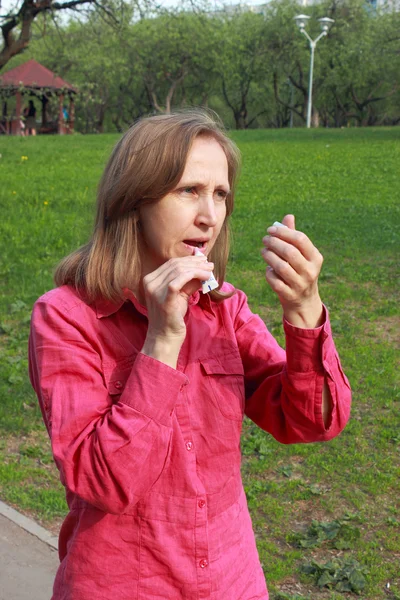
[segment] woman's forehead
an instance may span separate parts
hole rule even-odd
[[[215,140],[211,138],[196,138],[193,143],[188,155],[185,166],[182,178],[191,177],[210,177],[228,180],[228,162],[224,151],[221,145]]]

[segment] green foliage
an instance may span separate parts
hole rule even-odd
[[[343,519],[338,519],[328,522],[320,522],[314,519],[311,525],[304,534],[298,533],[293,536],[293,541],[303,548],[311,548],[321,546],[325,541],[332,542],[331,546],[336,549],[341,550],[352,548],[352,541],[360,539],[360,530],[349,523],[349,518]]]
[[[341,558],[335,558],[325,563],[320,563],[314,560],[310,563],[302,566],[301,571],[308,575],[313,575],[317,584],[320,588],[327,587],[335,590],[339,592],[353,592],[360,595],[366,584],[365,576],[368,572],[367,568],[360,565],[355,559]]]

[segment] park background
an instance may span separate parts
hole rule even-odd
[[[98,4],[104,8],[95,10],[88,0],[74,0],[90,4],[76,7],[75,11],[56,10],[39,13],[28,23],[29,9],[32,3],[46,6],[53,0],[14,0],[26,7],[26,13],[0,17],[0,25],[8,34],[9,43],[0,48],[0,75],[32,57],[78,89],[75,128],[82,133],[122,131],[143,114],[168,112],[173,107],[200,105],[216,110],[228,127],[240,129],[302,126],[306,118],[310,53],[308,42],[296,27],[294,16],[305,11],[304,4],[289,0],[273,0],[265,4],[209,6],[204,0],[188,0],[179,7],[164,8],[150,0],[101,0]],[[321,31],[317,18],[328,17],[336,21],[327,36],[316,46],[313,85],[313,124],[325,127],[395,125],[400,123],[400,0],[323,0],[306,7],[306,12],[311,17],[307,30],[314,39]],[[32,37],[28,42],[21,39],[19,22],[28,26]],[[58,115],[58,100],[54,97],[47,110]],[[39,114],[41,105],[34,98]]]
[[[243,166],[232,223],[233,243],[227,279],[247,293],[252,310],[260,314],[280,343],[284,344],[279,303],[264,281],[264,266],[260,255],[261,241],[268,225],[288,212],[296,214],[298,228],[306,232],[325,256],[320,282],[321,295],[330,312],[335,341],[353,389],[352,419],[342,434],[330,443],[283,446],[245,419],[242,442],[242,474],[261,560],[273,600],[400,600],[400,417],[398,309],[399,293],[400,131],[398,127],[359,127],[374,114],[380,123],[399,114],[398,89],[399,69],[386,80],[385,59],[400,56],[398,51],[370,52],[368,61],[350,62],[344,72],[355,85],[356,95],[367,89],[368,73],[381,73],[387,97],[367,104],[359,117],[344,117],[341,127],[283,128],[273,121],[284,107],[274,97],[273,82],[268,77],[249,87],[248,119],[266,107],[269,112],[258,116],[246,131],[236,131],[234,113],[219,93],[223,75],[215,75],[213,91],[205,104],[218,110],[243,154]],[[0,460],[0,498],[57,533],[67,509],[37,402],[27,376],[27,345],[31,308],[37,298],[53,286],[52,273],[59,259],[86,241],[92,226],[97,183],[120,129],[124,130],[135,117],[155,110],[147,103],[139,104],[142,72],[130,67],[129,54],[120,52],[112,28],[96,12],[81,20],[54,22],[48,19],[45,31],[37,32],[28,50],[8,63],[6,68],[33,57],[81,88],[78,110],[78,134],[68,136],[0,137]],[[238,28],[237,37],[226,36],[235,68],[224,70],[225,84],[239,99],[242,80],[253,64],[245,47],[239,45],[242,24],[269,20],[244,10],[231,13]],[[292,4],[282,2],[283,26],[270,29],[272,40],[283,39],[287,27],[290,51],[307,76],[307,43],[293,27]],[[325,75],[334,76],[327,65],[333,56],[334,39],[327,37],[318,48],[321,84],[316,86],[315,104],[321,120],[324,113]],[[170,107],[201,103],[202,95],[196,96],[196,83],[203,84],[199,71],[192,70],[184,87],[176,86]],[[154,32],[159,18],[179,23],[197,18],[197,13],[175,11],[128,25]],[[164,110],[171,83],[163,69],[154,71],[159,108]],[[373,13],[363,8],[368,27],[375,27],[382,16],[388,28],[398,17],[397,13]],[[222,56],[223,29],[211,30],[208,45]],[[195,29],[181,29],[188,50],[200,42]],[[151,59],[154,54],[130,32],[126,39]],[[306,11],[315,17],[326,14],[326,4]],[[360,9],[361,3],[341,3],[342,10]],[[73,36],[70,44],[61,43],[64,30]],[[257,63],[266,68],[275,63],[265,57]],[[174,73],[182,58],[178,56],[167,73]],[[171,39],[159,29],[159,44]],[[98,119],[102,105],[106,106],[101,128]],[[305,117],[298,114],[294,125],[302,125]],[[299,96],[299,110],[304,112],[304,97]],[[132,75],[129,94],[124,89]]]

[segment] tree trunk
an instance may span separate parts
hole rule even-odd
[[[311,126],[314,128],[318,128],[320,123],[320,119],[318,110],[315,108],[313,108],[312,113],[311,122]]]

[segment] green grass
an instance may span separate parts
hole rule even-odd
[[[282,446],[246,419],[242,444],[244,481],[260,555],[273,599],[345,599],[350,594],[318,588],[315,577],[303,573],[301,567],[314,559],[323,565],[333,558],[357,560],[367,570],[365,587],[358,596],[364,600],[400,599],[400,559],[399,480],[400,420],[398,286],[400,188],[399,184],[400,130],[379,128],[366,130],[282,131],[248,131],[233,134],[243,153],[243,167],[233,221],[234,240],[228,280],[247,292],[253,311],[260,313],[277,339],[283,344],[281,316],[277,300],[264,281],[260,248],[267,226],[288,212],[296,214],[297,227],[307,233],[325,257],[320,287],[322,296],[330,311],[336,344],[353,388],[353,417],[343,434],[328,444]],[[36,400],[28,382],[26,352],[30,310],[36,298],[52,287],[52,268],[62,256],[86,241],[91,227],[96,188],[102,168],[116,139],[115,135],[16,139],[0,137],[0,244],[0,498],[55,529],[66,510],[62,487],[58,479]],[[314,547],[302,547],[313,521],[318,532],[331,522],[347,520],[354,529],[341,550],[330,539],[320,539]]]

